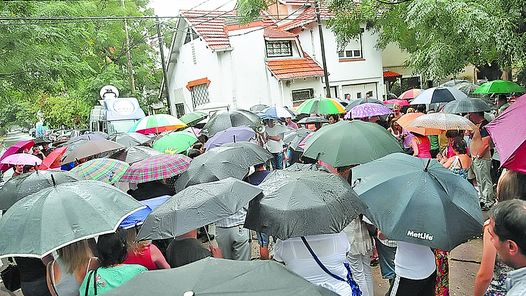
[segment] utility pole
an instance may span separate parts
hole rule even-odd
[[[126,46],[125,51],[126,49],[127,67],[127,68],[129,76],[129,82],[132,95],[134,92],[135,94],[135,82],[134,78],[132,61],[130,45],[128,26],[127,20],[125,17],[124,21],[124,25]],[[124,0],[121,0],[121,5],[124,10],[125,8],[125,4]]]
[[[329,98],[331,97],[331,93],[330,88],[328,73],[326,60],[325,49],[323,31],[322,21],[321,20],[320,5],[319,0],[315,0],[315,7],[316,17],[318,25],[319,35],[321,48],[322,64],[324,72],[324,76],[326,92],[326,97]]]
[[[166,67],[164,52],[164,47],[163,40],[160,27],[160,22],[158,16],[156,16],[156,23],[158,40],[160,53],[162,68],[164,81],[163,86],[164,84],[164,90],[166,94],[167,103],[168,107],[168,110],[171,115],[173,115],[169,91],[168,85],[168,81]],[[173,110],[174,111],[176,112],[176,110]]]

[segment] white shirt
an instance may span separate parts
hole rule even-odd
[[[288,269],[292,271],[314,284],[322,286],[341,295],[352,296],[352,290],[349,284],[336,279],[322,270],[316,262],[300,238],[299,237],[285,240],[278,239],[274,247],[275,254],[274,260],[284,263]],[[305,237],[313,251],[326,268],[334,274],[344,279],[347,279],[347,270],[343,263],[347,261],[346,254],[350,248],[346,234],[342,232],[335,234],[328,234],[308,236]]]
[[[435,255],[429,247],[403,242],[398,242],[397,250],[395,256],[395,271],[396,275],[406,279],[419,280],[428,278],[436,270]]]
[[[271,140],[273,139],[268,139],[266,146],[269,152],[272,153],[281,153],[283,150],[284,143],[282,139],[283,139],[283,128],[275,125],[272,128],[267,126],[265,130],[266,133],[270,136],[280,136],[280,140],[279,141]]]

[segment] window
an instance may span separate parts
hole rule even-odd
[[[362,97],[362,93],[360,92],[358,92],[357,95],[357,99],[360,99]]]
[[[185,115],[185,111],[184,104],[182,103],[176,103],[175,106],[177,117],[181,117],[181,116]]]
[[[310,88],[309,89],[305,89],[295,90],[292,91],[292,98],[293,104],[296,103],[301,103],[308,99],[310,99],[314,97],[314,89]]]
[[[193,108],[206,104],[210,102],[208,88],[208,84],[200,84],[198,85],[192,86],[190,90]]]
[[[292,42],[290,41],[266,41],[266,45],[267,57],[281,57],[292,56]]]
[[[192,28],[188,28],[188,29],[187,33],[185,37],[185,41],[184,44],[186,44],[198,38],[198,36]]]
[[[361,34],[354,40],[350,40],[344,47],[340,47],[338,53],[338,57],[341,59],[352,58],[356,59],[361,58],[363,58],[363,51]],[[362,30],[362,34],[364,32],[363,28]]]

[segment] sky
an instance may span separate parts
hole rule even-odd
[[[237,0],[150,0],[150,6],[153,7],[157,15],[162,16],[177,16],[179,9],[191,9],[198,5],[194,10],[204,9],[208,10],[213,9],[224,10],[228,10],[233,8]]]

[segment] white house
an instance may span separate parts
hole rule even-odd
[[[270,7],[264,19],[243,25],[237,23],[237,17],[233,12],[219,11],[182,11],[170,51],[168,69],[168,84],[173,110],[177,110],[178,114],[195,110],[208,111],[229,108],[248,108],[256,104],[263,104],[285,106],[296,106],[306,99],[324,95],[323,70],[321,66],[321,55],[318,29],[313,6],[304,0],[281,1]],[[328,71],[332,97],[343,99],[355,99],[368,96],[382,97],[384,91],[381,52],[375,48],[376,36],[372,32],[364,31],[360,38],[347,44],[343,50],[338,48],[335,35],[323,24]],[[325,20],[330,16],[324,9],[322,15]]]

